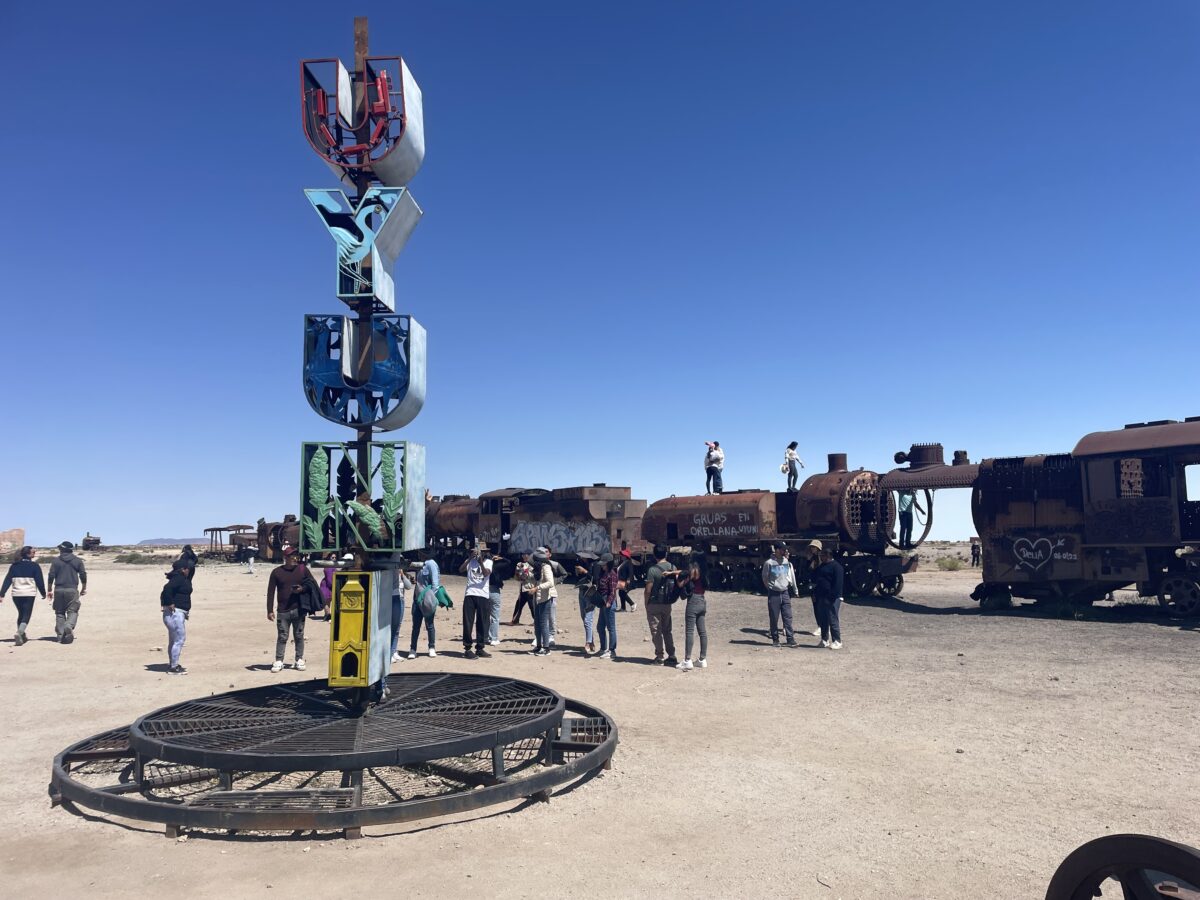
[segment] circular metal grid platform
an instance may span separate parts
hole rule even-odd
[[[174,705],[142,717],[135,725],[104,732],[73,744],[54,759],[50,789],[51,800],[72,810],[76,805],[131,819],[163,823],[170,837],[182,828],[236,831],[342,830],[348,838],[360,835],[362,826],[405,822],[527,798],[549,799],[551,789],[608,767],[617,743],[617,725],[603,712],[533,683],[491,676],[429,673],[389,676],[389,699],[358,716],[323,681],[295,682],[224,694]]]
[[[131,749],[153,759],[223,770],[301,771],[402,765],[460,755],[541,734],[559,726],[566,704],[558,693],[537,684],[500,677],[438,673],[389,675],[387,700],[356,716],[323,681],[287,683],[215,695],[159,709],[138,719],[128,730]]]

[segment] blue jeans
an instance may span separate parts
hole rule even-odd
[[[581,592],[578,600],[581,618],[583,622],[585,635],[585,643],[590,645],[594,643],[595,637],[594,629],[595,611],[595,607],[591,604],[590,600],[586,600]]]
[[[435,649],[436,631],[433,615],[425,617],[420,608],[418,601],[414,598],[411,615],[413,625],[410,649],[412,653],[416,652],[418,640],[422,624],[424,624],[426,630],[429,649]]]
[[[403,595],[399,595],[393,594],[392,598],[391,619],[391,651],[394,656],[397,652],[399,635],[404,616],[405,608],[405,599]]]
[[[536,648],[549,650],[551,633],[550,618],[552,599],[535,605],[535,642]]]
[[[489,596],[490,603],[489,628],[489,641],[494,642],[499,642],[499,623],[501,611],[501,592],[492,592]]]
[[[612,605],[598,608],[597,612],[599,636],[599,646],[601,653],[608,651],[615,655],[617,644],[616,617],[616,603]]]
[[[179,664],[180,655],[186,639],[186,618],[183,610],[176,609],[169,613],[164,610],[162,616],[164,624],[168,630],[169,640],[169,664],[173,668]]]
[[[835,641],[840,642],[841,638],[840,623],[840,609],[842,597],[830,599],[822,599],[817,605],[819,617],[818,622],[822,635],[822,640]]]

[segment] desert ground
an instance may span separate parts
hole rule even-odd
[[[796,649],[772,649],[767,637],[765,597],[709,594],[709,668],[685,673],[654,666],[643,610],[617,615],[622,662],[583,658],[574,589],[562,591],[559,651],[542,659],[529,654],[529,628],[503,626],[495,658],[468,662],[455,642],[457,611],[439,613],[439,657],[395,664],[420,670],[494,671],[540,682],[608,711],[620,726],[620,742],[610,770],[540,803],[525,803],[407,825],[366,829],[358,842],[330,835],[262,837],[201,834],[169,841],[158,826],[52,809],[46,793],[52,757],[68,744],[170,703],[275,679],[296,680],[324,675],[328,626],[309,622],[308,672],[268,673],[276,634],[264,616],[268,565],[251,577],[240,566],[208,563],[198,568],[182,677],[164,674],[166,632],[157,611],[165,567],[116,564],[111,553],[86,554],[90,581],[74,645],[57,644],[49,604],[38,601],[26,646],[0,641],[0,676],[4,685],[6,773],[0,788],[5,837],[0,855],[0,882],[6,897],[309,897],[329,894],[512,897],[594,894],[623,897],[947,898],[985,896],[1040,898],[1058,862],[1077,845],[1106,833],[1139,832],[1200,844],[1197,631],[1148,605],[1125,602],[1070,617],[1024,607],[983,614],[967,596],[976,580],[969,569],[947,573],[930,566],[909,578],[901,599],[846,603],[843,609],[844,650],[822,650],[810,636]],[[16,611],[8,598],[0,608],[0,634],[10,635]],[[813,627],[809,602],[796,603],[798,627]],[[450,592],[461,603],[462,580],[448,577]],[[505,591],[505,616],[516,598],[511,586]]]

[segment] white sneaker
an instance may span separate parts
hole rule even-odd
[[[417,658],[417,655],[415,651],[410,651],[407,657],[407,659],[412,660]]]
[[[393,663],[401,660],[401,656],[399,652],[394,652],[392,655],[391,660]]]
[[[283,667],[283,660],[276,660],[271,667],[271,672],[276,673],[282,671]]]
[[[682,671],[687,671],[693,669],[693,664],[691,660],[685,659],[676,666],[676,668]]]
[[[704,658],[702,658],[697,661],[696,666],[702,669],[707,667],[707,660]]]
[[[434,648],[430,648],[427,655],[431,658],[437,658],[437,652]]]
[[[501,643],[500,642],[499,640],[490,640],[489,639],[488,644],[492,646],[497,646]]]
[[[612,654],[610,650],[604,650],[599,655],[601,659],[610,659]]]
[[[551,636],[549,639],[549,645],[553,647],[556,643],[555,637]]]
[[[828,646],[833,650],[838,650],[842,649],[842,643],[839,641],[834,641]]]
[[[822,633],[820,628],[818,627],[810,631],[809,633],[811,636],[815,636],[820,637]]]
[[[822,639],[820,642],[820,646],[824,648],[829,648],[831,643],[827,640]]]
[[[299,671],[303,671],[306,669],[306,665],[304,659],[300,658],[295,661],[295,669]]]

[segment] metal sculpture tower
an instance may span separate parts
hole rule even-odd
[[[302,120],[307,141],[342,183],[337,189],[308,189],[304,193],[335,243],[335,293],[354,315],[310,314],[305,317],[304,390],[310,405],[323,418],[355,430],[353,441],[306,443],[302,447],[302,486],[299,548],[303,553],[355,552],[356,565],[335,575],[335,602],[330,644],[330,686],[364,688],[381,682],[389,667],[390,594],[401,552],[424,547],[425,447],[408,441],[375,441],[375,431],[393,431],[411,422],[421,410],[425,395],[426,332],[412,316],[397,314],[393,265],[422,215],[407,186],[424,159],[422,95],[402,57],[369,57],[367,19],[355,18],[355,65],[351,72],[337,59],[304,60],[301,64]]]

